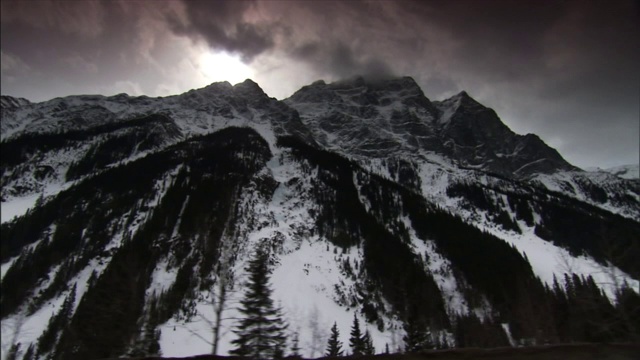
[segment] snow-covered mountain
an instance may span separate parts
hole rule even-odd
[[[571,341],[630,340],[625,317],[611,329],[601,329],[606,313],[616,317],[638,299],[640,244],[640,183],[603,173],[584,172],[571,165],[535,135],[516,135],[495,114],[464,92],[440,102],[430,101],[410,77],[374,81],[357,78],[329,84],[316,81],[282,102],[269,97],[251,80],[235,85],[219,83],[172,97],[74,96],[38,103],[2,96],[0,177],[2,182],[2,353],[37,354],[34,358],[81,359],[158,353],[175,356],[210,352],[217,291],[223,279],[231,279],[227,305],[223,314],[220,353],[230,351],[238,299],[242,297],[246,263],[258,247],[269,253],[273,295],[282,308],[291,335],[298,333],[303,356],[321,356],[331,325],[337,322],[344,345],[355,314],[370,333],[377,351],[403,349],[405,336],[418,336],[434,344],[464,347]],[[577,299],[587,296],[594,299],[586,308]],[[586,322],[584,313],[588,311],[596,320]]]
[[[628,179],[640,179],[640,165],[636,164],[631,164],[627,165],[622,165],[604,169],[598,168],[591,168],[585,170],[592,172],[606,172],[617,176],[621,178]]]
[[[533,134],[521,136],[514,133],[502,123],[494,111],[481,105],[464,92],[442,102],[431,102],[411,77],[368,82],[360,76],[350,80],[329,84],[317,82],[298,91],[284,102],[300,112],[302,120],[325,147],[349,156],[361,156],[369,158],[383,158],[394,156],[410,159],[419,159],[430,153],[442,155],[454,160],[459,167],[477,169],[511,177],[522,178],[539,173],[552,173],[562,170],[576,170],[556,152]]]

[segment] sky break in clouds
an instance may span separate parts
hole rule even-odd
[[[269,95],[283,100],[302,86],[319,79],[331,81],[356,75],[379,77],[411,75],[431,100],[440,100],[464,90],[485,105],[494,108],[508,126],[518,134],[536,133],[574,165],[607,167],[638,162],[640,127],[640,53],[639,44],[640,1],[517,1],[503,0],[403,1],[124,1],[87,1],[3,0],[1,4],[1,70],[2,94],[25,97],[35,102],[72,94],[92,93],[161,96],[176,94],[217,81],[237,82],[251,76]]]

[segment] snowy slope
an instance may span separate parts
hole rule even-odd
[[[488,110],[464,93],[432,104],[409,77],[374,85],[358,78],[332,84],[313,83],[282,103],[270,98],[251,80],[234,86],[223,82],[169,98],[76,96],[35,104],[3,98],[2,149],[14,151],[2,163],[2,277],[3,293],[2,358],[19,341],[22,353],[45,333],[52,315],[59,311],[72,286],[76,286],[72,331],[60,331],[56,346],[63,359],[80,356],[70,350],[77,345],[84,356],[104,357],[145,353],[145,346],[156,343],[165,356],[185,356],[210,352],[215,314],[212,300],[221,277],[219,265],[228,256],[233,287],[222,321],[221,355],[230,351],[238,303],[243,293],[247,263],[257,247],[268,249],[274,301],[282,307],[290,336],[297,332],[304,357],[322,356],[330,327],[336,322],[345,348],[354,314],[371,334],[376,349],[401,349],[409,323],[452,345],[460,340],[460,323],[476,315],[490,329],[506,329],[511,343],[540,341],[532,329],[517,330],[524,314],[538,309],[513,298],[547,285],[569,273],[592,278],[614,303],[617,286],[625,283],[640,293],[637,266],[629,257],[609,258],[596,247],[615,235],[620,245],[632,244],[640,237],[640,197],[637,185],[609,174],[575,171],[546,148],[546,160],[532,165],[526,153],[542,147],[538,139],[514,136]],[[473,128],[481,118],[492,125],[482,131],[482,141],[496,142],[473,152],[478,161],[469,163],[460,133]],[[98,306],[105,315],[95,338],[78,330],[89,323]],[[503,159],[527,176],[496,175],[493,159]],[[459,252],[483,244],[476,250],[495,249],[503,258]],[[570,233],[558,218],[571,218],[585,232]],[[497,268],[491,281],[474,276]],[[114,334],[108,330],[122,322],[129,327]],[[41,352],[40,359],[52,354],[51,349]],[[509,135],[504,144],[496,133]],[[127,307],[116,302],[127,298]]]
[[[633,219],[640,219],[640,185],[637,181],[625,179],[607,172],[600,171],[598,172],[560,172],[553,174],[539,174],[532,177],[531,182],[532,184],[543,187],[551,191],[563,194],[606,210]]]
[[[624,165],[605,169],[604,171],[608,172],[619,177],[626,179],[640,179],[640,165],[635,164],[633,165]]]

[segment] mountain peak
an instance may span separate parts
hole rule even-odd
[[[477,107],[477,106],[485,108],[484,107],[484,106],[472,97],[469,95],[467,91],[464,90],[451,97],[450,99],[457,101],[459,106],[469,107],[469,106],[473,107]]]
[[[268,97],[266,93],[263,90],[257,83],[250,79],[246,79],[246,80],[240,83],[233,85],[234,92],[249,96]]]
[[[219,82],[214,82],[200,89],[194,89],[188,92],[195,91],[199,91],[203,90],[207,92],[230,91],[228,90],[232,89],[232,85],[227,81],[223,81]]]
[[[260,87],[256,82],[249,78],[248,78],[241,82],[237,83],[232,87],[255,87],[260,88]]]
[[[331,86],[335,88],[353,88],[362,87],[366,85],[366,82],[364,77],[360,75],[357,75],[352,77],[340,80],[330,83],[330,87]]]
[[[452,97],[452,98],[461,99],[469,99],[473,100],[473,99],[464,89],[457,94]]]
[[[6,95],[2,95],[0,98],[0,108],[4,109],[15,108],[31,104],[32,103],[28,100],[24,98],[14,97]]]

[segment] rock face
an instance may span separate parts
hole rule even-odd
[[[443,125],[439,130],[447,155],[458,160],[462,166],[472,167],[507,176],[514,176],[518,178],[526,178],[532,175],[541,173],[552,174],[559,171],[579,170],[563,159],[558,152],[545,144],[538,136],[531,134],[523,136],[513,133],[507,126],[502,123],[496,113],[491,109],[485,107],[473,99],[464,91],[459,94],[436,105],[443,113],[438,122]]]
[[[476,169],[520,179],[527,178],[534,174],[545,173],[550,174],[560,171],[578,170],[563,159],[558,153],[533,134],[522,136],[515,134],[502,122],[494,111],[482,105],[463,92],[441,102],[430,102],[412,78],[405,78],[367,82],[362,77],[327,85],[321,81],[304,87],[284,102],[299,111],[304,122],[324,146],[348,155],[381,158],[391,155],[406,158],[419,158],[421,154],[432,152],[443,155],[454,161],[461,167]]]
[[[79,359],[153,355],[182,356],[210,353],[216,319],[220,318],[219,353],[226,354],[232,347],[234,319],[246,285],[246,265],[258,248],[268,254],[273,301],[282,308],[290,339],[297,338],[303,356],[321,357],[329,330],[335,322],[346,345],[355,316],[379,353],[388,344],[392,351],[439,347],[492,347],[524,344],[605,341],[634,341],[634,318],[624,317],[637,302],[640,271],[640,189],[637,182],[602,172],[584,172],[572,166],[534,135],[517,136],[493,112],[463,93],[441,102],[431,102],[410,77],[373,81],[355,78],[330,84],[316,81],[282,102],[269,97],[250,79],[240,84],[217,83],[179,95],[161,98],[87,95],[59,98],[37,104],[3,96],[0,174],[2,185],[1,281],[2,353],[41,359]],[[221,289],[225,290],[227,306],[217,312]]]

